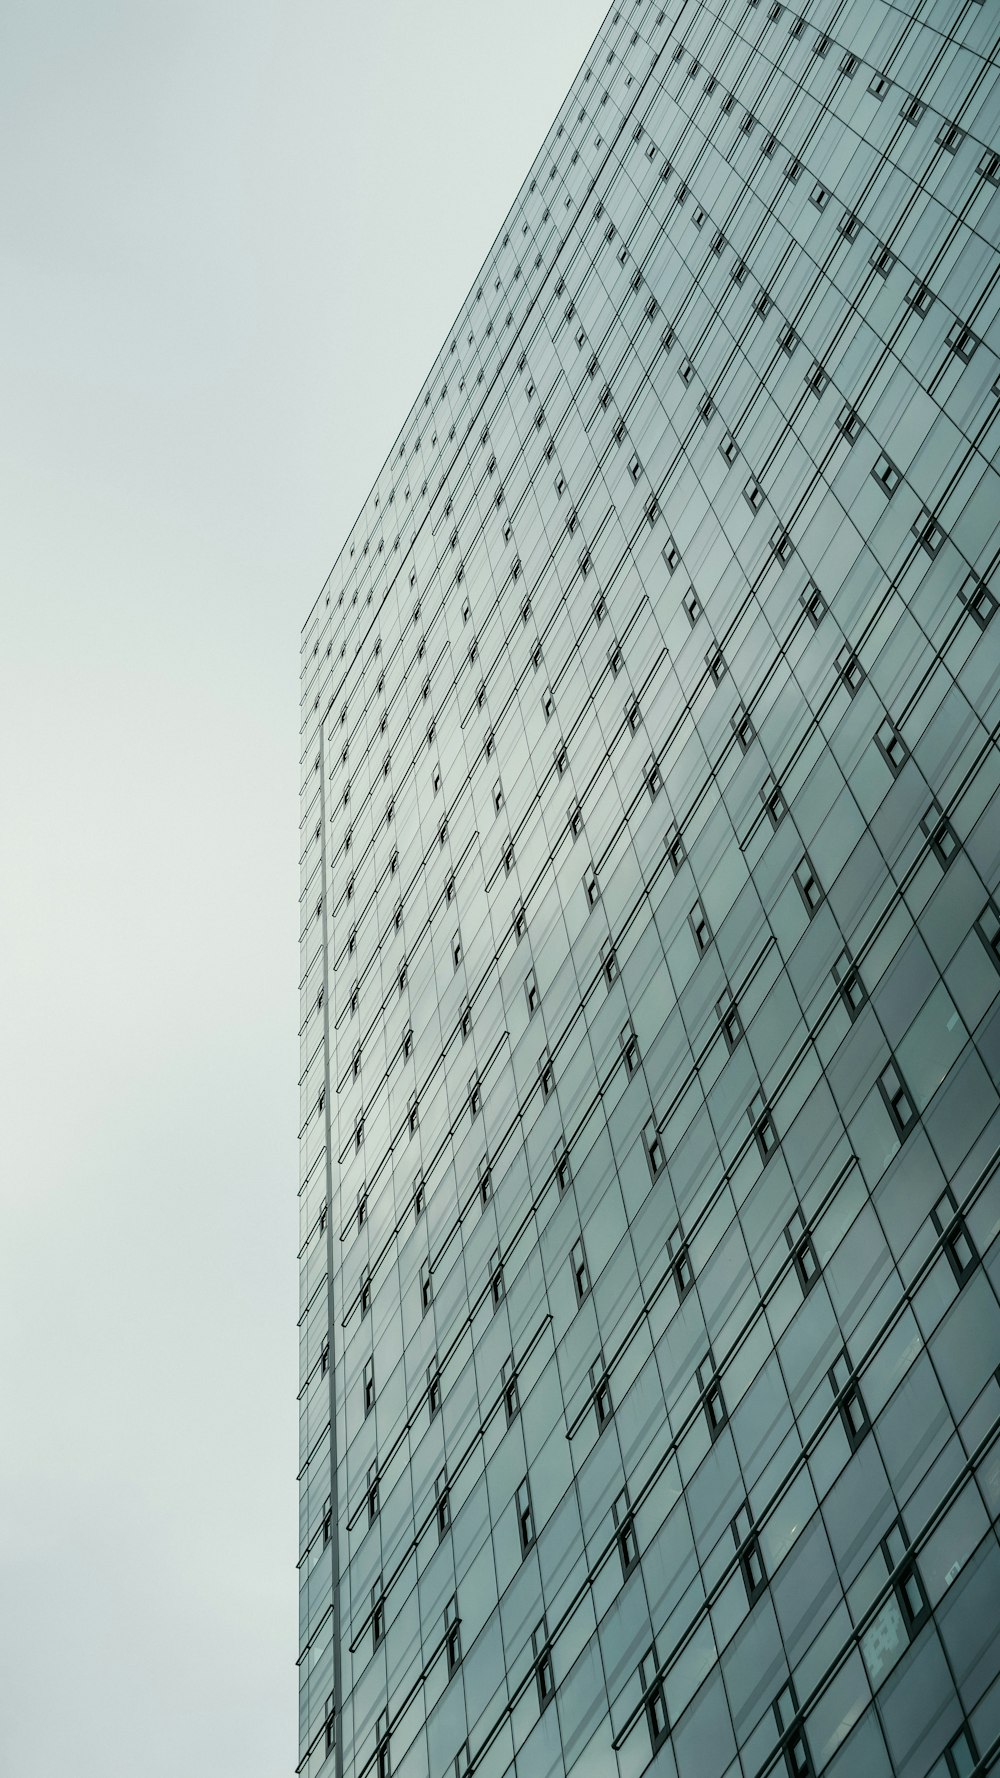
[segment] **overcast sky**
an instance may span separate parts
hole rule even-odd
[[[298,646],[300,626],[606,9],[604,0],[228,0],[9,0],[0,11],[0,1667],[0,1771],[25,1778],[278,1778],[295,1764],[297,912]]]

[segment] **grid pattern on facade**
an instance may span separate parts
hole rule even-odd
[[[303,631],[301,1072],[301,1773],[402,1778],[808,1774],[961,1778],[988,1770],[1000,1733],[1000,793],[997,562],[1000,551],[1000,117],[996,12],[989,0],[825,0],[803,12],[766,0],[635,2],[608,16]]]

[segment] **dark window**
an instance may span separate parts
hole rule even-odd
[[[436,1520],[438,1529],[439,1543],[451,1527],[451,1515],[450,1492],[446,1470],[442,1470],[437,1476],[435,1482]]]

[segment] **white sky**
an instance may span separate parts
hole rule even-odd
[[[0,1717],[0,1771],[25,1778],[277,1778],[295,1762],[297,915],[298,643],[300,626],[606,9],[604,0],[241,0],[9,0],[0,11]]]

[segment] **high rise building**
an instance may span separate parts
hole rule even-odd
[[[1000,905],[1000,480],[1000,108],[994,0],[819,0],[805,11],[766,0],[625,0],[608,15],[308,619],[302,657],[301,1774],[337,1778],[675,1778],[970,1778],[997,1760],[1000,1729]]]

